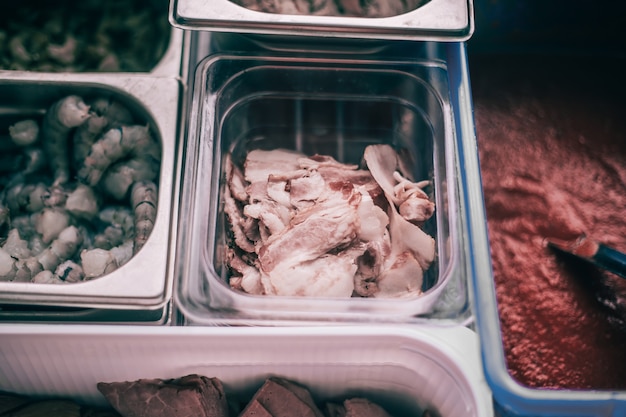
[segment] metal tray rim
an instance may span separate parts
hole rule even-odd
[[[205,3],[194,0],[171,0],[169,18],[172,25],[181,29],[281,35],[290,36],[316,36],[321,37],[400,40],[466,41],[474,34],[474,23],[473,0],[433,0],[417,9],[400,15],[383,18],[369,18],[272,14],[253,11],[237,5],[229,0],[215,0],[209,9]]]

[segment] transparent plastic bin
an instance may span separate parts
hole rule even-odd
[[[603,48],[610,48],[614,39],[594,44],[587,50],[575,22],[587,20],[590,13],[606,12],[605,8],[586,8],[582,6],[569,9],[567,13],[575,13],[575,19],[554,23],[566,26],[575,33],[563,32],[560,38],[530,42],[536,35],[532,27],[516,28],[515,37],[520,43],[512,42],[512,35],[504,49],[478,38],[472,68],[475,81],[475,92],[481,89],[481,102],[475,101],[475,105],[494,106],[488,97],[505,97],[519,109],[518,115],[526,115],[529,100],[539,113],[546,108],[555,109],[562,115],[560,120],[550,115],[536,123],[548,123],[563,137],[570,137],[566,126],[560,127],[565,108],[576,100],[603,110],[623,96],[624,86],[615,86],[614,82],[624,64],[624,57],[607,53]],[[502,321],[498,304],[528,306],[528,311],[542,307],[525,297],[523,291],[515,298],[509,293],[497,298],[485,201],[481,184],[481,167],[477,152],[464,153],[462,163],[462,179],[469,198],[468,224],[470,228],[468,249],[472,262],[472,292],[475,303],[475,328],[479,334],[485,374],[501,416],[592,417],[620,417],[626,415],[626,391],[618,389],[579,389],[535,388],[522,383],[510,374],[503,339],[506,324],[510,333],[532,327],[534,320],[522,315],[516,328]],[[592,369],[593,355],[597,358],[601,355],[594,349],[587,349],[584,353],[571,350],[574,343],[563,340],[561,350],[550,345],[550,340],[556,337],[547,333],[544,353],[539,351],[527,368],[534,376],[553,363],[545,360],[553,351],[557,356],[561,352],[585,358],[580,369],[583,373]],[[594,20],[598,27],[586,25],[585,36],[605,38],[602,31],[617,27],[617,15],[607,15],[607,20]],[[561,313],[564,324],[574,323],[580,311],[588,317],[594,317],[594,311],[572,299],[568,301],[574,311],[570,317]],[[561,15],[559,9],[552,7],[543,8],[533,7],[535,22]],[[546,251],[546,259],[538,259],[536,267],[541,268],[550,258],[557,262],[570,262]],[[477,131],[478,142],[471,136],[462,137],[468,147],[480,147],[481,131]],[[582,105],[572,105],[572,119],[587,116]],[[521,236],[520,250],[525,251],[533,245],[532,239]],[[614,115],[599,109],[604,124],[612,125]],[[600,70],[593,64],[600,57],[611,70]],[[497,72],[507,75],[502,79],[494,80],[493,62],[497,62]],[[620,213],[605,209],[601,216],[620,217]],[[616,376],[622,364],[617,362],[614,369],[601,368]],[[557,301],[548,292],[542,295],[548,304]],[[592,149],[601,149],[603,142],[594,139]],[[531,287],[536,284],[525,275],[520,278]],[[508,19],[517,19],[519,13],[509,10]],[[576,86],[576,97],[567,95],[572,85]],[[548,332],[555,324],[541,323]],[[498,86],[509,85],[507,79],[512,80],[511,87],[503,90]],[[596,339],[592,343],[613,343],[602,339]],[[520,350],[522,343],[516,346],[522,358],[526,350]],[[583,264],[572,263],[572,268],[584,268]],[[563,278],[555,275],[550,278],[556,282]],[[591,169],[581,162],[581,171]],[[589,300],[598,295],[589,290]],[[508,319],[518,314],[508,310]],[[621,339],[611,335],[612,340],[623,340],[623,327]],[[520,135],[519,131],[513,131],[510,136]],[[529,148],[538,142],[528,141]],[[577,132],[582,139],[586,133]],[[600,160],[602,153],[593,156]],[[537,164],[539,173],[542,164]],[[512,124],[517,122],[513,115]],[[525,175],[521,169],[520,178]],[[588,101],[590,96],[596,101]],[[573,375],[578,370],[571,369]],[[541,341],[532,344],[540,345]]]
[[[293,380],[308,387],[317,402],[362,395],[378,403],[396,416],[421,415],[421,410],[430,409],[440,416],[489,417],[493,415],[490,394],[481,373],[476,334],[465,328],[414,328],[387,326],[281,328],[219,327],[181,327],[57,326],[7,325],[0,328],[0,391],[31,395],[40,398],[59,397],[68,398],[90,405],[107,405],[96,388],[96,383],[132,380],[143,378],[176,378],[193,373],[222,380],[227,395],[248,401],[268,376],[278,376]]]
[[[213,323],[213,311],[231,312],[242,317],[261,317],[334,320],[345,318],[368,319],[387,316],[405,319],[414,315],[428,315],[450,282],[463,281],[461,262],[457,197],[455,139],[445,65],[439,61],[414,62],[241,56],[218,54],[205,59],[197,69],[186,149],[187,153],[180,212],[180,237],[177,250],[177,307],[188,317],[201,323]],[[431,197],[436,203],[435,215],[423,227],[436,241],[437,259],[424,274],[423,294],[417,297],[402,299],[332,299],[249,295],[232,289],[228,285],[225,262],[220,254],[226,243],[227,221],[223,212],[224,158],[230,151],[237,162],[250,149],[288,148],[310,154],[330,154],[342,162],[359,163],[365,146],[377,143],[385,143],[406,149],[415,162],[413,168],[415,178],[432,180]],[[459,315],[467,308],[467,294],[461,289],[448,298],[447,312],[451,316]]]

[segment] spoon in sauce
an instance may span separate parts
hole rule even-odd
[[[617,275],[622,278],[626,279],[626,254],[618,251],[602,243],[594,241],[584,234],[573,240],[547,239],[548,246],[558,251],[571,255],[588,262]]]

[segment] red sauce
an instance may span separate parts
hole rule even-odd
[[[507,364],[510,374],[522,384],[531,387],[585,389],[626,389],[626,281],[589,265],[558,255],[544,244],[547,237],[570,239],[582,234],[626,252],[626,90],[623,78],[617,71],[625,62],[584,65],[585,59],[555,59],[551,61],[542,58],[506,59],[498,57],[470,60],[478,144],[497,298]]]

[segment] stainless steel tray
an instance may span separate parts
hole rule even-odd
[[[207,31],[281,35],[282,39],[292,39],[296,37],[310,37],[350,39],[389,40],[463,41],[470,38],[474,29],[472,0],[432,0],[412,11],[392,17],[376,18],[297,15],[275,14],[259,12],[244,8],[228,0],[201,1],[197,0],[170,0],[170,22],[176,27],[192,30],[203,30]]]
[[[152,232],[144,247],[129,262],[113,272],[97,279],[66,285],[58,285],[15,282],[0,282],[0,304],[11,305],[28,305],[137,310],[146,309],[161,309],[169,302],[171,290],[170,257],[170,240],[174,238],[171,228],[171,221],[176,189],[179,103],[181,99],[181,80],[174,77],[157,77],[138,74],[78,74],[62,73],[48,74],[5,71],[0,73],[0,88],[4,110],[16,113],[22,108],[39,109],[67,94],[91,95],[102,93],[119,98],[134,112],[141,113],[158,137],[162,151],[156,221]]]

